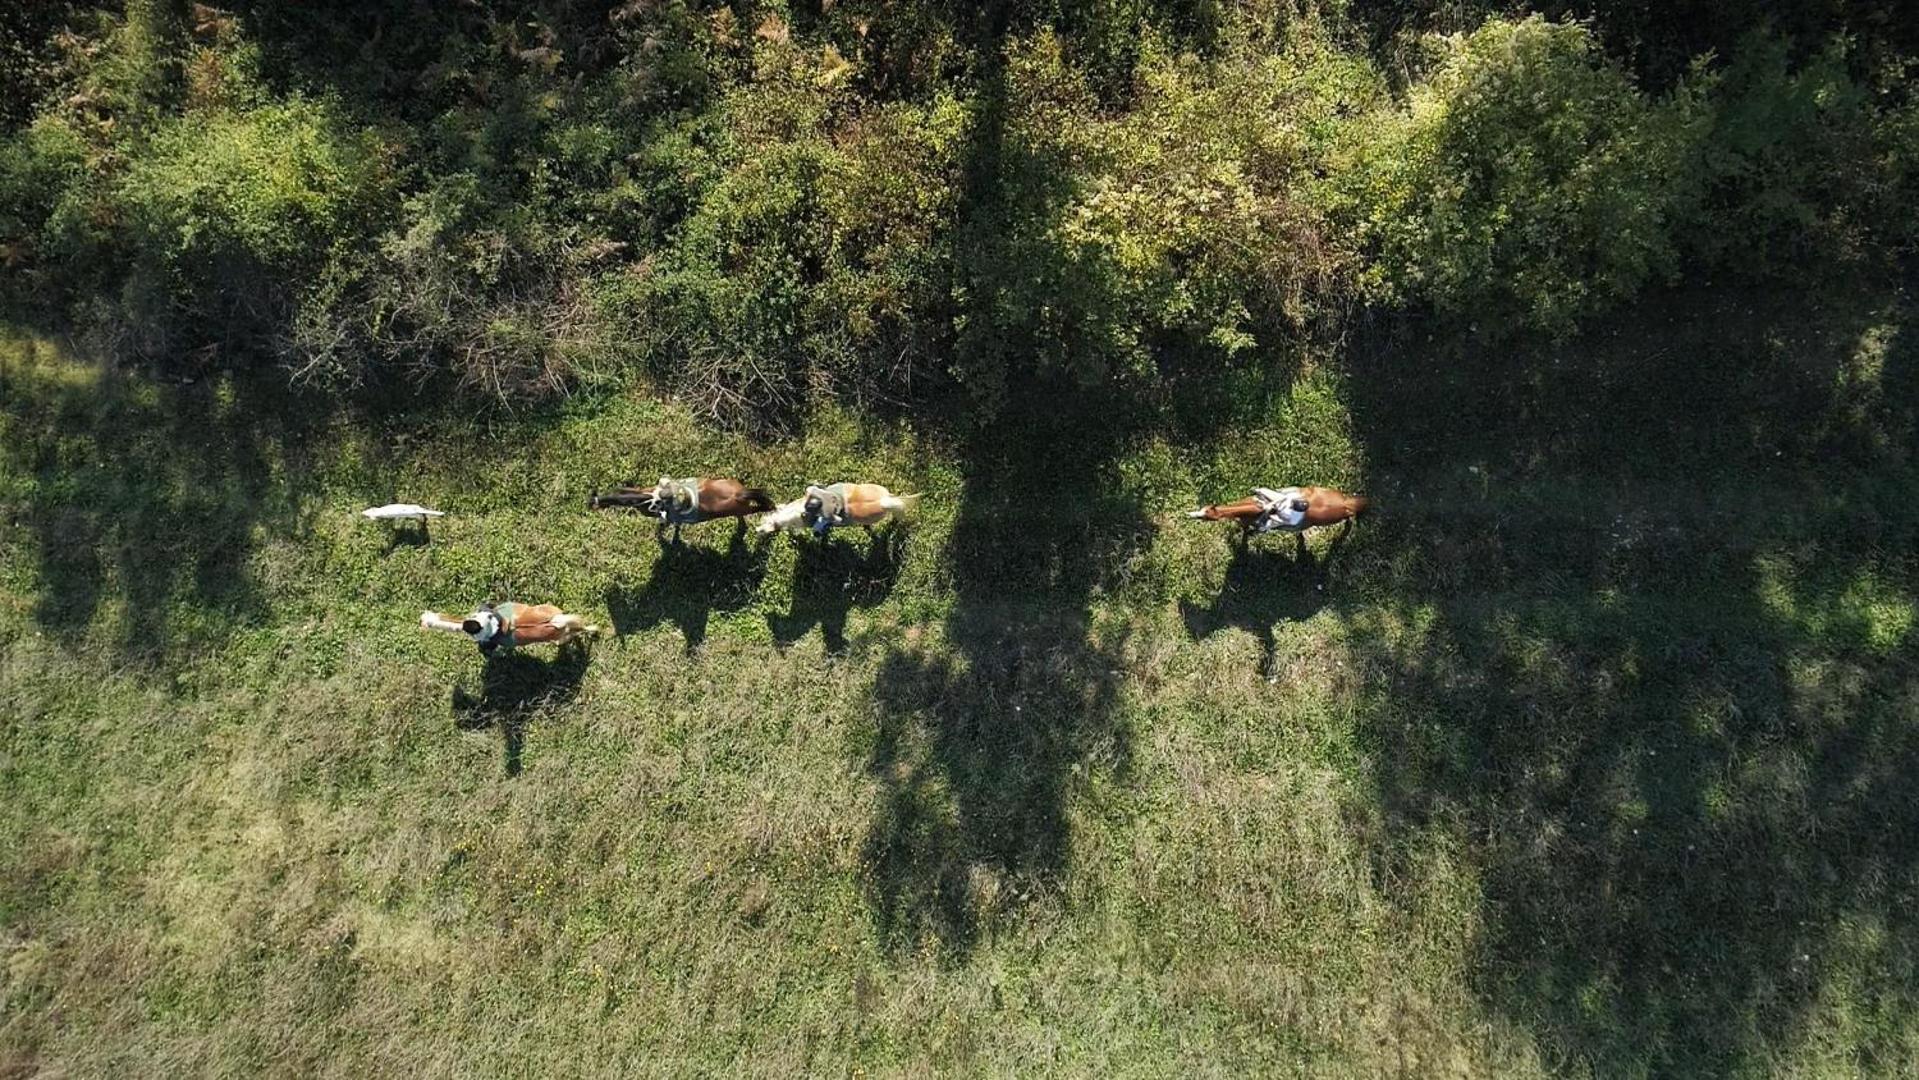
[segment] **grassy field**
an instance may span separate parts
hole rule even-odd
[[[699,428],[679,409],[635,392],[493,425],[325,413],[237,383],[163,386],[108,372],[21,328],[0,344],[0,1006],[0,1075],[808,1073],[1839,1075],[1919,1073],[1919,460],[1914,457],[1919,348],[1909,302],[1892,289],[1851,286],[1824,297],[1700,291],[1665,297],[1581,341],[1517,348],[1402,324],[1366,331],[1219,411],[1184,406],[1068,424],[1044,400],[988,432],[817,415],[802,439],[761,446]],[[734,473],[789,494],[807,480],[863,479],[925,494],[911,529],[819,545],[695,528],[684,551],[663,551],[646,523],[584,510],[590,488],[666,473]],[[1375,496],[1375,511],[1347,534],[1238,546],[1171,513],[1258,482],[1350,484]],[[471,645],[414,627],[421,608],[462,609],[488,597],[554,601],[611,626],[591,650],[531,651],[484,668]],[[353,515],[398,497],[449,511],[420,545]]]

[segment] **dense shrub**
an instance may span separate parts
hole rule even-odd
[[[1085,385],[1112,380],[1137,386],[1156,377],[1163,360],[1219,364],[1248,353],[1270,335],[1300,332],[1336,297],[1349,264],[1310,192],[1330,152],[1327,126],[1341,107],[1377,96],[1379,86],[1359,68],[1292,54],[1210,66],[1148,48],[1141,61],[1141,85],[1131,111],[1109,113],[1047,34],[1017,50],[1007,70],[1003,110],[980,153],[990,162],[996,187],[970,220],[961,261],[961,335],[956,363],[977,394],[995,400],[1026,374],[1068,374]]]
[[[282,349],[297,380],[342,388],[397,373],[421,384],[449,377],[458,388],[495,403],[514,404],[569,390],[602,363],[610,345],[584,282],[593,260],[606,252],[577,229],[553,225],[540,214],[499,212],[474,221],[474,210],[487,208],[470,173],[440,178],[431,189],[406,201],[403,226],[381,236],[370,253],[344,258],[329,266],[306,296]]]
[[[1760,33],[1747,38],[1723,67],[1710,70],[1699,79],[1711,102],[1711,122],[1688,165],[1689,175],[1700,187],[1698,209],[1685,232],[1689,249],[1703,264],[1742,272],[1792,276],[1810,265],[1868,257],[1881,240],[1896,239],[1903,210],[1893,146],[1875,145],[1897,131],[1883,121],[1869,91],[1849,74],[1844,42],[1836,42],[1796,66],[1787,41]]]
[[[967,127],[967,113],[953,98],[852,111],[840,77],[842,62],[833,51],[802,51],[776,38],[763,45],[761,78],[725,96],[716,115],[693,121],[699,132],[671,140],[672,158],[653,157],[651,169],[688,178],[697,190],[684,192],[690,212],[669,234],[662,249],[606,284],[605,305],[629,327],[635,350],[708,413],[731,422],[775,424],[791,420],[815,391],[856,399],[899,394],[931,369],[931,342],[957,189],[957,161]]]
[[[1487,321],[1517,320],[1560,331],[1677,269],[1673,219],[1684,210],[1688,188],[1682,169],[1704,114],[1690,94],[1657,103],[1640,94],[1622,71],[1602,57],[1585,27],[1533,18],[1518,22],[1492,21],[1468,36],[1444,40],[1444,56],[1432,77],[1413,88],[1407,110],[1378,118],[1379,133],[1351,174],[1358,229],[1375,258],[1367,279],[1379,295],[1426,298],[1444,310],[1473,313]]]
[[[1350,13],[1372,22],[1378,4],[954,2],[943,0],[742,5],[701,0],[547,0],[527,4],[401,5],[362,0],[216,5],[130,0],[120,7],[0,21],[0,79],[30,83],[0,137],[0,305],[96,334],[123,356],[285,364],[303,382],[345,389],[404,375],[508,403],[643,369],[728,424],[787,424],[823,394],[854,403],[928,398],[957,383],[966,406],[987,415],[1014,395],[1102,388],[1161,402],[1170,388],[1242,386],[1360,302],[1428,306],[1496,328],[1563,331],[1685,271],[1782,274],[1909,249],[1919,237],[1919,111],[1885,33],[1847,44],[1797,38],[1748,37],[1648,95],[1599,44],[1652,17],[1614,12],[1603,26],[1495,18],[1480,0],[1414,6],[1411,26],[1477,26],[1453,37],[1402,37],[1386,63],[1358,48]]]
[[[117,194],[138,273],[166,275],[162,287],[188,317],[207,318],[230,333],[273,329],[284,319],[293,290],[324,267],[335,240],[367,233],[390,182],[379,140],[348,125],[324,104],[295,99],[242,110],[196,111],[161,126],[127,172]]]
[[[325,268],[345,239],[368,233],[390,194],[395,175],[386,144],[326,101],[297,97],[272,99],[260,88],[256,53],[236,36],[232,22],[208,17],[195,44],[168,4],[134,4],[102,47],[73,46],[66,71],[72,91],[45,110],[26,130],[0,142],[0,240],[19,273],[6,290],[8,301],[38,309],[67,309],[114,350],[163,360],[213,344],[229,355],[266,355],[308,280]]]

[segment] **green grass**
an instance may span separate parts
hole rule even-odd
[[[1630,323],[1560,347],[1499,347],[1401,329],[1318,359],[1223,423],[1018,423],[982,434],[818,415],[802,440],[759,446],[704,429],[640,393],[489,426],[322,413],[239,383],[170,387],[108,374],[22,330],[0,345],[0,903],[0,1074],[789,1073],[1910,1074],[1918,1066],[1919,599],[1914,337],[1900,296],[1870,289],[1826,297],[1695,292],[1647,304]],[[918,521],[884,541],[732,543],[724,525],[690,530],[688,551],[663,554],[647,524],[582,508],[596,484],[731,471],[787,494],[808,480],[870,479],[926,494]],[[1272,539],[1245,551],[1168,511],[1293,478],[1363,486],[1378,509],[1345,537],[1316,536],[1312,566]],[[414,627],[421,608],[458,609],[489,597],[555,601],[616,629],[588,652],[530,652],[485,670],[470,645]],[[427,545],[400,543],[353,512],[399,497],[447,509]]]

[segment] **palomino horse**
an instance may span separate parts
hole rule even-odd
[[[783,530],[798,532],[810,530],[823,538],[832,527],[856,525],[871,529],[874,525],[888,518],[904,515],[919,501],[918,494],[895,496],[884,486],[876,484],[840,483],[827,486],[809,485],[803,498],[783,505],[761,520],[757,530],[765,534]]]
[[[671,524],[677,543],[681,526],[708,520],[731,517],[740,520],[743,529],[745,516],[775,510],[775,503],[767,490],[747,486],[739,480],[726,478],[690,478],[678,480],[663,477],[658,485],[648,488],[625,486],[609,494],[591,494],[588,503],[590,509],[617,507],[633,509],[660,519],[662,529]]]
[[[587,624],[581,616],[564,613],[556,605],[504,602],[497,604],[486,604],[461,620],[454,621],[434,611],[424,611],[420,618],[421,628],[463,634],[474,641],[483,654],[490,655],[501,649],[512,649],[521,645],[544,643],[565,644],[578,637],[597,635],[600,631],[597,625]]]
[[[1256,488],[1254,495],[1236,502],[1209,506],[1187,512],[1189,518],[1216,521],[1234,521],[1242,526],[1242,537],[1256,532],[1287,531],[1302,535],[1308,528],[1351,521],[1367,509],[1369,503],[1365,497],[1347,494],[1331,488],[1306,486],[1277,489]]]

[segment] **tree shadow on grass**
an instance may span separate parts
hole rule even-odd
[[[873,536],[850,540],[794,538],[797,549],[789,611],[783,614],[769,614],[767,620],[776,642],[783,648],[789,647],[818,625],[829,656],[841,656],[848,650],[846,627],[850,611],[881,604],[891,593],[898,580],[906,534],[896,520],[874,531]]]
[[[1919,514],[1913,507],[1911,340],[1896,304],[1829,305],[1809,320],[1796,304],[1710,296],[1643,331],[1521,357],[1509,368],[1485,357],[1421,358],[1355,379],[1360,429],[1408,498],[1374,519],[1358,573],[1381,603],[1349,617],[1346,639],[1362,677],[1356,707],[1376,805],[1375,859],[1381,891],[1403,896],[1429,874],[1470,873],[1480,892],[1479,937],[1471,954],[1470,985],[1496,1011],[1531,1033],[1551,1068],[1599,1074],[1713,1075],[1777,1067],[1816,1040],[1847,1048],[1848,1068],[1896,1073],[1919,1005],[1919,806],[1908,781],[1919,769],[1919,642],[1909,617],[1919,593]]]
[[[188,386],[158,381],[72,360],[47,340],[0,341],[0,464],[21,483],[6,497],[0,540],[31,566],[36,577],[33,625],[70,643],[85,639],[109,644],[124,661],[143,666],[194,655],[269,616],[249,562],[264,536],[294,534],[306,525],[296,489],[287,479],[304,468],[311,438],[328,414],[266,382],[221,376]]]
[[[1178,603],[1182,620],[1190,636],[1197,641],[1229,627],[1252,633],[1262,645],[1261,676],[1274,679],[1277,644],[1274,629],[1278,623],[1306,620],[1326,605],[1332,565],[1351,530],[1350,521],[1333,529],[1334,536],[1321,555],[1314,556],[1303,533],[1268,547],[1255,538],[1237,539],[1219,594],[1205,608],[1183,599]]]
[[[587,645],[577,640],[559,647],[552,658],[541,658],[516,650],[483,661],[478,695],[463,686],[454,687],[451,697],[456,727],[463,732],[497,728],[503,740],[505,774],[512,778],[522,773],[525,729],[533,719],[551,716],[577,695],[591,656]]]
[[[964,494],[947,550],[956,596],[944,629],[943,651],[918,642],[895,647],[881,662],[871,693],[877,717],[867,764],[879,791],[862,858],[875,925],[889,951],[929,948],[955,959],[964,957],[1006,912],[1056,889],[1073,851],[1066,811],[1072,787],[1098,773],[1126,774],[1130,745],[1119,710],[1120,639],[1095,633],[1090,606],[1096,592],[1112,585],[1155,534],[1110,467],[1121,441],[1115,430],[1032,424],[1029,417],[1009,417],[1005,425],[976,436],[965,453]],[[1061,508],[1035,492],[1074,492],[1075,505]]]
[[[605,599],[615,634],[621,638],[668,622],[680,629],[688,655],[703,647],[712,613],[742,610],[751,605],[767,570],[768,546],[748,540],[745,530],[735,528],[724,550],[690,544],[662,544],[647,581],[638,588],[620,585],[607,588]]]

